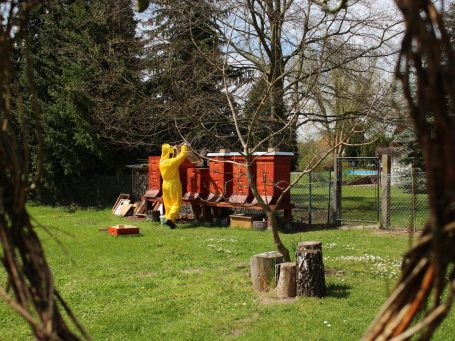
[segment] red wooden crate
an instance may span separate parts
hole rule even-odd
[[[108,229],[108,233],[111,235],[115,236],[128,235],[132,235],[139,234],[139,228],[131,225],[126,225],[122,228],[118,228],[118,225],[114,226],[110,226]]]
[[[267,153],[257,156],[255,164],[256,168],[256,183],[258,191],[265,202],[273,205],[281,194],[284,189],[290,184],[290,170],[293,153],[279,152],[274,152],[272,153]],[[290,194],[288,192],[281,203],[286,204],[290,204]]]

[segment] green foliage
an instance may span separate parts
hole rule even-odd
[[[423,172],[425,170],[422,150],[417,142],[415,133],[413,129],[406,129],[396,136],[395,140],[399,147],[398,149],[400,153],[400,162],[404,165],[411,165],[417,169],[417,171]]]
[[[41,123],[43,132],[44,162],[44,187],[52,201],[58,201],[63,184],[70,185],[72,177],[84,174],[106,174],[113,173],[128,160],[120,158],[119,150],[105,139],[105,124],[113,125],[113,117],[129,117],[134,106],[130,105],[139,82],[137,67],[140,45],[135,37],[136,23],[130,0],[125,0],[112,2],[104,0],[84,1],[65,1],[53,0],[37,6],[33,9],[30,31],[32,37],[33,62],[35,77],[41,109]],[[21,73],[21,83],[26,85],[23,59],[18,59],[17,68]],[[32,160],[36,159],[36,139],[32,135]],[[24,85],[23,92],[27,100],[28,90]],[[20,45],[16,55],[23,56]],[[26,101],[27,109],[30,104]]]
[[[306,169],[311,169],[313,165],[317,163],[324,154],[324,150],[321,150],[320,142],[313,140],[305,142],[299,143],[298,148],[298,170],[302,171]],[[316,172],[321,172],[324,168],[329,167],[333,167],[333,156],[329,155],[313,170]]]
[[[252,291],[249,270],[249,256],[274,249],[270,233],[226,228],[212,228],[184,225],[182,229],[172,230],[154,223],[142,221],[135,222],[141,229],[141,237],[113,237],[97,230],[112,224],[127,223],[125,219],[115,218],[110,211],[79,210],[74,213],[67,210],[39,206],[30,208],[30,212],[38,223],[46,226],[51,235],[36,227],[52,269],[56,287],[94,340],[218,340],[235,338],[247,340],[358,340],[362,336],[397,280],[402,255],[409,244],[409,234],[382,232],[374,230],[326,230],[284,235],[282,240],[288,245],[294,240],[322,240],[328,295],[324,299],[302,298],[286,304],[275,299],[274,291],[262,294]],[[0,334],[4,340],[24,340],[31,339],[29,326],[5,303],[0,303]],[[455,333],[455,316],[451,313],[432,340],[450,340]],[[4,281],[4,273],[0,271],[0,281]]]
[[[373,140],[368,137],[366,137],[364,133],[354,133],[348,142],[351,144],[346,146],[344,152],[344,156],[349,157],[367,157],[376,156],[376,150],[381,147],[386,147],[390,145],[392,138],[387,136],[383,133]]]
[[[247,101],[244,106],[245,124],[250,126],[254,120],[254,126],[247,129],[251,131],[252,137],[251,145],[256,145],[266,138],[270,132],[264,127],[267,127],[270,121],[271,112],[271,105],[268,86],[266,81],[262,76],[253,85],[248,95]]]

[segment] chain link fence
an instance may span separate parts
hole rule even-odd
[[[359,223],[364,222],[379,223],[379,218],[384,222],[384,214],[388,214],[388,224],[383,224],[383,228],[421,230],[429,215],[429,208],[425,173],[410,170],[390,176],[386,179],[382,179],[379,187],[376,183],[366,184],[353,184],[353,179],[345,179],[342,183],[342,203],[339,215],[343,223]],[[329,224],[329,217],[335,189],[335,177],[333,172],[324,172],[304,175],[291,190],[291,202],[296,205],[293,214],[293,221],[316,225],[322,225]],[[300,173],[292,173],[291,179],[298,177]]]
[[[408,171],[397,174],[393,174],[382,181],[387,181],[383,185],[383,190],[382,205],[385,206],[385,200],[388,200],[389,210],[389,221],[388,226],[384,226],[385,228],[398,229],[422,230],[424,224],[427,220],[430,214],[429,209],[426,181],[426,174],[421,172],[417,172],[410,169]],[[384,214],[385,208],[382,208]]]
[[[132,183],[132,179],[130,173],[116,176],[97,175],[87,176],[67,177],[61,180],[57,188],[50,190],[43,186],[39,187],[39,196],[36,198],[30,198],[45,204],[56,205],[75,205],[83,207],[111,207],[120,193],[131,193]]]
[[[333,172],[323,172],[319,173],[310,173],[303,176],[299,181],[291,190],[291,203],[295,204],[295,208],[293,210],[293,220],[296,222],[302,222],[315,225],[325,225],[329,223],[330,204],[334,179],[333,178]],[[297,173],[291,173],[291,180],[295,179],[301,174]]]

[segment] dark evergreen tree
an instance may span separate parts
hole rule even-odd
[[[222,60],[221,47],[223,43],[217,36],[215,18],[219,14],[211,0],[173,0],[171,1],[156,1],[152,3],[154,15],[150,22],[153,29],[149,31],[148,54],[150,77],[147,83],[147,90],[149,95],[161,104],[161,111],[169,120],[168,124],[178,128],[179,132],[170,133],[171,142],[181,140],[180,133],[188,138],[195,148],[201,147],[214,149],[225,141],[214,138],[214,136],[229,136],[233,129],[229,119],[230,112],[225,93],[221,92],[222,82],[222,74],[221,70]],[[201,133],[199,129],[194,129],[202,123],[212,131],[212,138]],[[229,139],[233,144],[236,139]]]
[[[116,117],[129,117],[136,108],[131,102],[135,95],[136,88],[139,84],[138,61],[141,51],[141,47],[136,37],[136,23],[130,0],[111,2],[100,0],[87,1],[81,0],[70,1],[50,0],[33,8],[31,24],[29,30],[33,43],[33,63],[39,98],[42,110],[42,128],[44,135],[45,171],[44,188],[53,201],[58,201],[60,192],[66,189],[66,195],[70,193],[76,177],[90,175],[115,173],[128,160],[123,157],[122,152],[105,138],[109,135]],[[27,89],[23,88],[24,97],[27,98]]]
[[[415,131],[412,129],[405,129],[399,134],[395,137],[394,142],[398,147],[398,150],[400,154],[400,162],[405,165],[411,165],[416,168],[420,172],[424,172],[425,170],[424,162],[423,158],[422,149],[420,148],[416,139]]]
[[[252,144],[256,145],[268,137],[269,134],[268,127],[270,119],[270,99],[268,95],[267,83],[264,78],[259,78],[252,87],[248,95],[248,98],[244,106],[245,122],[247,124],[251,124],[254,115],[256,116],[255,125],[248,130],[251,130],[253,138]],[[268,145],[266,140],[261,149],[265,149]]]

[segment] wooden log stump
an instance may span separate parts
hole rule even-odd
[[[322,255],[322,242],[318,241],[309,241],[305,242],[300,242],[298,245],[297,251],[300,252],[304,250],[320,250]]]
[[[296,287],[298,296],[307,296],[322,297],[326,295],[326,289],[322,251],[322,242],[309,242],[299,243],[297,253],[296,251],[297,271]]]
[[[275,265],[283,262],[283,257],[280,253],[276,252],[267,252],[261,254],[255,255],[250,258],[251,277],[254,289],[258,291],[265,291],[269,289],[270,285],[273,281]]]
[[[296,295],[296,264],[293,262],[287,262],[276,265],[277,271],[276,270],[277,277],[277,281],[276,292],[278,298],[282,298],[295,297]]]

